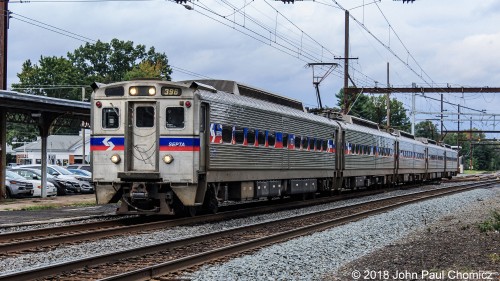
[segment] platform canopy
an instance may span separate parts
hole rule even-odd
[[[6,121],[30,124],[34,124],[39,128],[39,132],[42,140],[42,197],[47,193],[45,192],[46,183],[47,145],[47,138],[49,131],[55,120],[63,120],[64,126],[70,126],[89,127],[90,121],[90,102],[75,101],[36,95],[25,94],[12,91],[0,91],[0,164],[0,201],[3,196],[5,188],[6,146]]]

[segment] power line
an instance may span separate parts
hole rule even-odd
[[[93,42],[97,42],[97,41],[81,35],[79,35],[70,31],[56,27],[52,25],[47,24],[31,18],[29,18],[13,12],[10,12],[13,18],[26,23],[45,29],[59,34],[71,38],[85,42],[90,43],[89,41]]]
[[[88,37],[80,35],[70,31],[63,29],[57,27],[34,19],[26,17],[16,13],[10,13],[16,16],[11,17],[18,20],[43,29],[65,36],[70,38],[88,43],[98,42],[97,41]],[[173,69],[179,72],[189,75],[201,78],[208,79],[213,79],[203,74],[199,74],[195,72],[171,65],[168,65]],[[47,85],[53,87],[87,87],[80,85]],[[46,86],[41,86],[42,88],[47,89]],[[20,87],[16,89],[21,89]],[[123,0],[128,1],[130,0]],[[139,1],[145,1],[141,0]],[[52,88],[50,89],[56,89]]]

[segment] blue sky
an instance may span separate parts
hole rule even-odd
[[[312,70],[304,66],[313,59],[326,62],[334,61],[333,56],[344,56],[344,12],[338,5],[349,10],[358,22],[351,21],[350,57],[358,57],[351,65],[357,70],[352,74],[360,85],[373,86],[375,80],[381,85],[386,83],[386,63],[390,63],[390,79],[393,86],[409,86],[413,83],[422,86],[500,86],[500,2],[492,0],[473,1],[467,0],[418,0],[412,4],[404,4],[400,1],[337,0],[298,1],[294,4],[285,4],[280,1],[248,0],[204,0],[188,3],[194,11],[170,1],[52,2],[31,1],[26,3],[10,1],[9,8],[14,14],[10,22],[8,45],[8,84],[15,83],[23,62],[29,59],[36,63],[41,56],[62,56],[86,43],[33,25],[33,20],[39,21],[38,25],[47,24],[95,40],[109,41],[114,38],[155,47],[158,52],[165,52],[173,66],[214,78],[239,81],[302,101],[307,106],[317,106],[312,81]],[[478,109],[485,109],[490,113],[499,113],[498,100],[494,94],[445,94],[446,101]],[[337,102],[334,96],[342,86],[341,68],[322,83],[321,90],[323,103],[333,107]],[[439,111],[439,102],[417,98],[417,111]],[[396,98],[410,108],[411,95],[397,94]],[[173,79],[180,80],[196,78],[174,70]],[[290,47],[285,40],[294,40],[299,45]],[[486,126],[486,122],[474,122],[476,127]],[[253,20],[266,26],[268,30],[261,29]],[[436,117],[428,115],[418,115],[419,119]],[[456,123],[448,122],[446,127],[456,127]],[[245,36],[242,31],[258,39]],[[457,109],[447,106],[449,112]],[[429,95],[439,99],[439,94]],[[221,22],[206,17],[203,13]],[[390,47],[391,53],[382,44]],[[229,9],[227,3],[235,7]]]

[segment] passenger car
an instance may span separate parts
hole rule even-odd
[[[34,191],[33,188],[33,183],[30,182],[17,174],[10,171],[6,171],[6,182],[5,180],[6,188],[6,197],[10,198],[19,197],[32,196]]]

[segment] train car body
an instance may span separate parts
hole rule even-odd
[[[377,124],[350,116],[326,117],[305,112],[300,102],[231,81],[213,80],[178,82],[142,80],[95,86],[92,102],[92,122],[91,155],[97,202],[103,204],[121,201],[120,214],[174,214],[178,212],[193,214],[196,209],[202,208],[215,212],[220,201],[228,200],[243,200],[312,194],[319,192],[329,192],[343,188],[352,188],[435,179],[455,175],[457,157],[453,150],[395,132],[389,133],[380,130]]]

